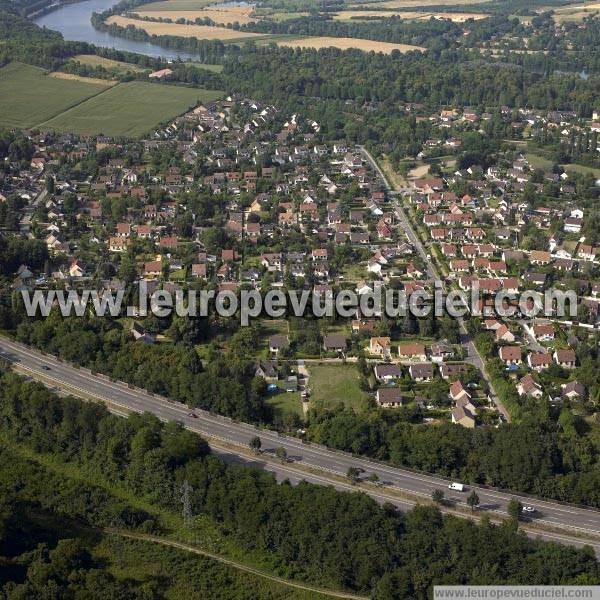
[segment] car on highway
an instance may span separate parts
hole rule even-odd
[[[47,365],[43,365],[41,366],[42,370],[49,371],[51,370],[50,367],[46,366]]]
[[[189,412],[191,413],[188,413],[188,416],[192,418],[198,418],[198,415],[193,412]]]
[[[455,491],[463,492],[465,489],[465,485],[461,483],[457,482],[453,482],[449,484],[448,488]]]
[[[533,515],[536,511],[536,510],[533,506],[527,505],[523,505],[525,506],[522,506],[521,510],[524,515],[529,515],[529,516]]]

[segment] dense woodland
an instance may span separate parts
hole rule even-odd
[[[276,483],[272,475],[252,468],[228,466],[210,454],[205,441],[175,424],[165,424],[146,414],[125,419],[109,415],[105,408],[71,399],[61,399],[37,384],[26,383],[12,374],[3,373],[0,380],[0,436],[37,454],[48,454],[53,460],[84,470],[98,482],[110,481],[113,488],[132,491],[136,497],[174,513],[180,510],[179,488],[185,480],[192,486],[191,505],[192,515],[207,515],[219,525],[220,530],[245,548],[269,553],[286,565],[287,573],[316,582],[364,591],[374,590],[375,598],[425,598],[433,581],[450,583],[481,582],[598,583],[600,575],[593,551],[568,549],[558,545],[531,541],[516,532],[514,521],[496,528],[485,521],[479,526],[465,520],[442,516],[435,507],[419,507],[404,515],[387,505],[382,507],[363,494],[340,493],[331,488],[302,484],[295,486]],[[23,494],[36,499],[44,510],[63,511],[101,527],[118,519],[121,525],[153,531],[161,526],[148,515],[121,507],[116,513],[109,495],[85,492],[85,485],[61,484],[62,491],[54,490],[59,481],[46,474],[41,480],[10,466],[1,475],[3,494],[20,480],[25,487]],[[87,494],[87,501],[78,505],[77,495]]]

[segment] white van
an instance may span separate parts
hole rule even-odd
[[[452,482],[448,487],[450,489],[456,491],[462,492],[466,489],[465,488],[464,484],[456,482]]]

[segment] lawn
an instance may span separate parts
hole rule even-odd
[[[575,172],[581,174],[590,174],[596,177],[600,177],[600,169],[578,164],[566,164],[561,166],[568,172],[569,171]]]
[[[267,396],[266,403],[274,409],[275,413],[282,417],[291,414],[298,415],[302,420],[304,417],[300,395],[300,392],[285,392],[281,387],[279,392]]]
[[[359,374],[355,365],[334,364],[328,365],[307,365],[310,375],[308,384],[311,391],[310,401],[325,407],[334,407],[341,401],[347,406],[359,411],[367,407],[368,395],[359,388]]]
[[[551,161],[539,155],[531,153],[527,153],[526,158],[533,168],[539,168],[550,171],[554,163]],[[596,177],[600,177],[600,169],[578,164],[563,164],[562,167],[567,171],[576,172],[582,174],[590,174]]]
[[[537,154],[531,153],[527,153],[526,158],[532,168],[537,169],[549,170],[553,167],[553,162]]]
[[[153,84],[142,82],[129,82],[115,86],[42,124],[44,128],[89,135],[100,134],[112,136],[124,136],[137,137],[150,131],[160,123],[184,112],[199,102],[210,102],[222,96],[222,92],[168,85]]]
[[[43,69],[21,63],[13,62],[0,70],[0,126],[27,128],[33,127],[53,117],[91,97],[104,91],[111,82],[105,82],[101,84],[79,80],[71,80],[48,76]]]

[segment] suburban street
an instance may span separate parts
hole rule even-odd
[[[0,341],[0,356],[14,364],[16,370],[51,387],[85,399],[103,402],[115,413],[125,415],[131,412],[149,412],[164,420],[179,421],[188,429],[202,435],[210,442],[216,452],[231,462],[254,464],[275,473],[279,480],[287,478],[294,483],[303,480],[347,490],[357,490],[346,477],[349,467],[361,469],[361,479],[376,474],[382,484],[378,486],[361,486],[362,490],[380,502],[389,502],[404,509],[420,501],[429,501],[434,489],[443,490],[450,505],[448,510],[466,516],[466,496],[474,489],[480,497],[478,516],[484,511],[493,518],[505,518],[507,505],[511,498],[517,498],[525,505],[535,506],[536,511],[534,522],[545,529],[528,530],[528,534],[546,539],[580,546],[588,542],[600,557],[600,512],[593,510],[520,496],[492,489],[470,486],[463,493],[449,490],[449,480],[393,467],[326,448],[316,444],[307,444],[296,438],[283,435],[196,409],[192,411],[181,403],[173,402],[119,382],[111,382],[106,376],[94,375],[87,369],[74,367],[2,337]],[[259,457],[249,452],[248,442],[257,435],[261,438],[263,452]],[[275,449],[285,447],[289,461],[284,464],[275,459]]]
[[[439,275],[432,260],[423,245],[418,235],[413,228],[397,197],[398,191],[393,189],[385,175],[377,163],[368,151],[361,146],[362,153],[371,166],[378,174],[392,200],[396,215],[409,241],[416,250],[423,260],[427,268],[427,273],[430,280],[441,282],[444,293],[448,292],[444,280]],[[464,319],[457,318],[460,332],[461,344],[467,351],[465,361],[476,367],[482,374],[489,388],[489,397],[506,422],[510,422],[510,415],[497,395],[492,383],[487,374],[484,361],[474,344],[467,330]]]

